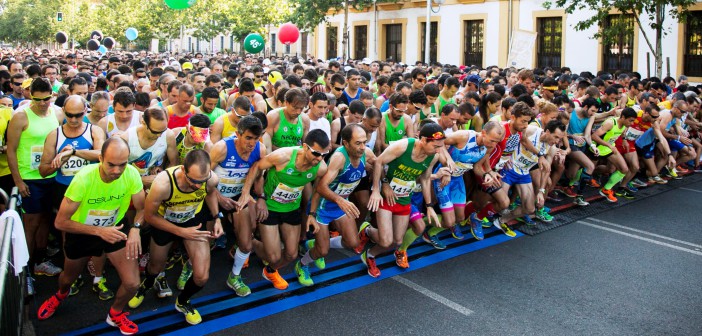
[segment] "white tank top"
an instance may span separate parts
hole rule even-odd
[[[142,148],[139,142],[136,127],[132,127],[127,130],[128,136],[128,143],[130,150],[129,163],[136,167],[141,176],[147,176],[151,167],[155,166],[158,162],[162,160],[166,152],[167,146],[166,136],[167,132],[162,133],[152,146],[146,149]]]
[[[107,139],[118,133],[124,132],[122,130],[118,129],[114,114],[107,114]],[[133,109],[132,114],[132,119],[127,129],[135,128],[135,127],[139,126],[140,122],[141,115],[139,111]]]
[[[314,122],[311,118],[310,120],[309,131],[315,130],[316,129],[320,129],[324,131],[327,135],[329,139],[331,139],[330,126],[330,125],[329,121],[325,118],[320,118]]]

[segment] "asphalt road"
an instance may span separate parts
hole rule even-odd
[[[700,200],[702,196],[702,182],[696,182],[536,235],[508,239],[494,234],[481,243],[472,241],[456,242],[443,252],[426,249],[426,245],[418,244],[410,254],[411,270],[402,272],[391,266],[391,261],[382,267],[385,279],[372,281],[354,257],[336,253],[330,257],[328,269],[314,277],[320,284],[314,290],[302,289],[293,282],[289,293],[280,294],[260,281],[258,265],[244,271],[247,281],[257,286],[249,301],[233,297],[222,283],[231,264],[223,257],[213,259],[213,272],[206,290],[196,296],[196,306],[205,315],[203,324],[189,328],[172,308],[173,299],[157,300],[152,296],[131,315],[140,320],[139,327],[152,334],[177,333],[181,334],[248,335],[278,334],[295,335],[682,335],[702,335],[702,291],[698,285],[702,275],[702,246]],[[94,334],[112,330],[102,327],[109,303],[99,301],[86,285],[83,292],[68,300],[50,320],[39,322],[32,316],[37,335],[50,335],[95,325],[93,330],[83,329],[83,334]],[[45,289],[30,306],[30,313],[36,314],[36,306],[55,289],[55,279],[41,279]],[[172,287],[178,274],[170,274]]]

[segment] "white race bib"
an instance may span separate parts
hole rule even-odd
[[[473,164],[469,163],[457,162],[455,162],[456,167],[456,171],[451,175],[455,177],[459,177],[461,176],[466,172],[473,169]]]
[[[280,182],[271,196],[271,199],[279,203],[284,204],[291,203],[300,197],[304,186],[296,187],[290,187]]]
[[[415,187],[416,183],[415,181],[405,181],[395,177],[390,181],[390,186],[397,197],[408,197]]]
[[[193,218],[194,218],[196,209],[197,209],[197,205],[191,205],[189,206],[178,206],[166,209],[164,215],[164,219],[165,219],[173,223],[183,223]]]
[[[36,170],[38,170],[41,160],[43,153],[43,146],[32,146],[30,150],[30,155],[31,169]]]
[[[360,180],[358,180],[352,183],[339,183],[336,188],[335,192],[340,196],[345,198],[349,196],[355,189],[360,182]]]
[[[74,155],[72,155],[61,167],[61,173],[65,176],[72,176],[76,175],[81,168],[88,165],[89,161]]]
[[[113,226],[115,223],[116,216],[119,209],[111,210],[98,210],[92,209],[88,211],[86,219],[86,224],[96,226],[106,227]]]
[[[243,169],[227,169],[226,173],[218,174],[220,178],[219,185],[219,190],[221,194],[225,197],[233,197],[241,194],[249,169],[248,167]]]

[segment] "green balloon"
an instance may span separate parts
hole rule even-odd
[[[165,3],[169,8],[177,10],[187,9],[195,4],[196,0],[165,0]]]
[[[244,48],[246,52],[253,53],[257,53],[261,52],[264,48],[265,44],[264,40],[262,36],[258,34],[253,33],[248,35],[247,35],[244,41]]]

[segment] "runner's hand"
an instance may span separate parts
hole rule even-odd
[[[231,199],[232,198],[225,197],[220,194],[218,194],[218,202],[220,207],[228,211],[230,211],[234,209],[240,210],[238,207],[238,203]]]
[[[62,149],[60,153],[58,153],[51,163],[51,168],[54,169],[59,169],[70,157],[73,151],[73,150],[72,146],[68,145]]]
[[[389,184],[385,183],[386,184],[382,184],[381,188],[383,196],[385,196],[385,201],[387,201],[388,206],[394,206],[397,200],[397,197],[392,189]]]
[[[319,225],[314,216],[308,215],[307,218],[305,228],[305,232],[310,232],[310,228],[312,228],[312,233],[315,234],[319,231]]]
[[[244,208],[247,204],[254,201],[252,197],[249,193],[245,193],[247,194],[242,193],[238,201],[234,202],[237,208],[237,212]],[[224,204],[221,201],[220,204]],[[225,207],[225,209],[230,210]]]
[[[354,203],[353,203],[346,199],[343,199],[338,203],[337,204],[339,207],[345,214],[351,218],[356,219],[360,216],[360,212]]]
[[[214,239],[218,238],[224,233],[221,222],[221,219],[217,218],[214,223],[213,230],[211,233],[210,238],[214,238]]]
[[[680,142],[681,142],[686,145],[688,145],[692,144],[692,141],[688,138],[683,136],[683,137],[680,138]]]
[[[369,200],[368,205],[368,209],[372,212],[376,212],[383,201],[382,196],[381,196],[379,191],[374,190],[371,194]]]
[[[551,165],[549,164],[547,158],[546,160],[545,156],[543,156],[539,158],[539,168],[542,172],[549,173],[550,173],[551,169]]]
[[[179,228],[178,235],[184,239],[198,241],[207,242],[211,235],[211,233],[207,231],[202,231],[198,229],[203,226],[201,223],[196,226],[184,228]]]
[[[450,175],[448,176],[442,176],[440,180],[440,187],[443,188],[449,184],[451,180],[451,176]]]
[[[127,240],[127,235],[120,231],[123,227],[123,224],[118,226],[114,226],[101,228],[99,232],[99,237],[110,244],[114,244],[121,241]]]
[[[140,230],[138,229],[130,229],[130,231],[127,239],[126,248],[126,255],[127,259],[138,259],[138,258],[142,251],[141,247],[141,243]]]
[[[672,169],[673,168],[676,166],[676,160],[673,156],[669,155],[668,156],[668,161],[667,166]]]
[[[268,211],[265,200],[261,198],[259,198],[256,202],[256,206],[257,222],[261,222],[267,219],[268,215]]]
[[[440,228],[441,226],[442,228],[441,223],[435,211],[432,207],[427,207],[427,215],[428,223],[435,226]]]
[[[25,182],[21,182],[21,183],[17,185],[20,195],[25,198],[31,196],[31,194],[28,186]]]

